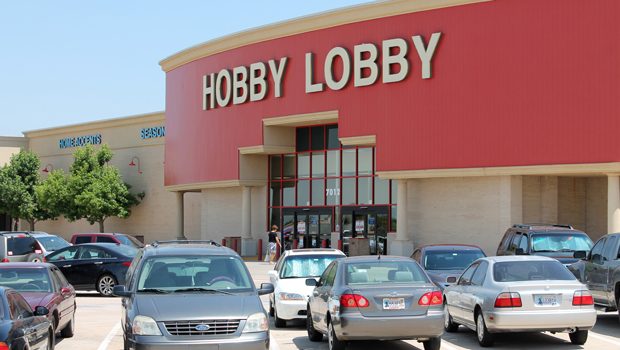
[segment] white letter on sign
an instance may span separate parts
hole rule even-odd
[[[319,83],[315,84],[313,83],[314,79],[314,53],[307,53],[305,63],[306,68],[305,71],[305,92],[308,93],[319,92],[324,91],[324,87],[323,83]]]
[[[379,79],[379,68],[376,62],[378,55],[378,50],[376,46],[372,44],[363,44],[354,46],[354,86],[356,87],[372,85]],[[370,73],[368,77],[363,77],[363,68],[370,68]],[[369,52],[369,58],[365,60],[362,59],[364,52]]]
[[[248,98],[248,87],[247,83],[248,69],[243,66],[233,68],[233,104],[241,104],[246,102]],[[239,90],[243,91],[240,95]]]
[[[217,103],[220,107],[224,107],[228,105],[231,99],[231,76],[229,71],[223,68],[219,73],[216,80],[216,87],[215,85]],[[225,86],[222,86],[222,81],[225,80]],[[225,95],[223,92],[222,88],[225,88]]]
[[[431,62],[435,53],[438,43],[441,37],[442,33],[433,33],[430,40],[428,48],[425,49],[423,40],[421,36],[416,36],[412,37],[415,46],[420,58],[422,62],[422,79],[426,79],[431,78],[432,74],[431,66]]]
[[[408,53],[408,43],[403,39],[397,38],[383,41],[382,55],[383,63],[383,83],[390,83],[402,81],[409,75],[409,62],[406,57]],[[392,66],[397,64],[400,65],[400,69],[398,73],[392,73]],[[391,54],[392,48],[396,47],[399,47],[399,52],[396,56]]]
[[[345,87],[348,83],[350,79],[351,69],[351,61],[350,56],[347,50],[341,47],[334,47],[328,54],[326,58],[324,68],[324,72],[326,83],[330,89],[335,90],[339,90]],[[343,62],[343,69],[342,76],[340,81],[336,82],[333,74],[333,62],[336,56],[340,56]]]
[[[214,89],[215,81],[215,73],[211,73],[213,74],[203,76],[203,110],[212,109],[215,107],[215,93]]]
[[[254,102],[259,101],[263,99],[267,96],[268,90],[268,85],[265,79],[266,75],[267,68],[265,63],[259,62],[251,64],[250,69],[250,101]],[[260,91],[256,90],[260,85]],[[259,73],[257,76],[257,72]]]
[[[275,84],[275,97],[278,98],[282,96],[282,80],[287,67],[287,63],[288,57],[283,57],[278,65],[276,60],[270,60],[269,63],[270,70]]]

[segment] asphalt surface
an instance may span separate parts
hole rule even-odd
[[[123,350],[120,326],[121,311],[120,298],[111,298],[101,297],[95,293],[78,293],[75,337],[64,339],[57,333],[56,350]],[[525,333],[503,334],[497,336],[493,349],[519,349],[563,350],[578,349],[601,350],[620,350],[620,324],[617,313],[599,313],[597,324],[589,334],[588,340],[584,346],[578,346],[571,344],[567,333],[552,334],[548,333]],[[312,342],[308,339],[304,322],[288,322],[286,328],[275,328],[270,316],[270,325],[272,341],[272,350],[313,349],[328,349],[326,336],[321,342]],[[457,333],[445,333],[442,337],[442,350],[481,349],[474,332],[461,326]],[[365,341],[349,343],[348,350],[383,349],[406,350],[423,349],[423,345],[415,341]],[[268,281],[267,272],[274,267],[266,262],[246,262],[257,286]],[[264,306],[268,309],[268,297],[262,296]]]

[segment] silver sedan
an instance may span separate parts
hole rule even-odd
[[[416,262],[408,258],[385,256],[373,256],[371,257],[356,257],[336,259],[328,266],[318,282],[314,279],[307,279],[306,284],[315,287],[308,301],[307,320],[308,336],[311,341],[320,341],[327,333],[329,350],[343,350],[347,341],[362,340],[387,340],[416,339],[424,344],[425,350],[440,350],[443,324],[442,294]]]
[[[568,332],[572,343],[581,345],[586,343],[588,332],[595,325],[596,317],[592,296],[585,285],[579,282],[560,262],[551,258],[536,256],[502,256],[478,259],[466,269],[456,284],[445,289],[444,294],[445,301],[444,305],[445,317],[444,327],[447,332],[456,332],[460,324],[476,331],[479,343],[483,347],[493,346],[495,334],[503,332]]]

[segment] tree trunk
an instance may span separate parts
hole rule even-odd
[[[29,224],[29,231],[34,231],[35,229],[35,219],[33,218],[27,220]]]
[[[99,221],[99,225],[100,233],[104,233],[104,220],[100,220],[102,221]]]

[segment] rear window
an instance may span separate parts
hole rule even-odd
[[[91,236],[77,236],[75,239],[75,244],[91,243]]]
[[[423,263],[426,270],[463,270],[469,266],[474,261],[485,256],[483,252],[479,250],[430,250],[426,252]]]
[[[345,281],[346,285],[393,283],[398,284],[419,284],[430,283],[424,273],[416,263],[412,261],[393,262],[383,261],[374,261],[370,262],[350,263],[345,264]]]
[[[13,256],[20,255],[26,255],[34,252],[38,250],[40,255],[41,249],[39,244],[35,238],[29,236],[27,237],[10,236],[6,237],[7,247],[7,255]]]
[[[122,245],[114,245],[108,247],[109,249],[126,256],[132,257],[133,259],[138,252],[140,250],[132,246]]]
[[[122,244],[137,247],[139,248],[144,247],[144,244],[139,241],[135,238],[131,236],[119,235],[115,235],[115,238],[119,240]]]
[[[321,276],[329,264],[336,259],[344,257],[344,255],[301,255],[297,256],[290,256],[286,258],[283,263],[280,272],[280,278],[292,278],[315,277]]]
[[[559,261],[513,261],[509,262],[504,262],[496,263],[493,268],[493,276],[495,281],[500,282],[515,282],[524,281],[547,280],[576,280],[575,276],[565,267]]]

